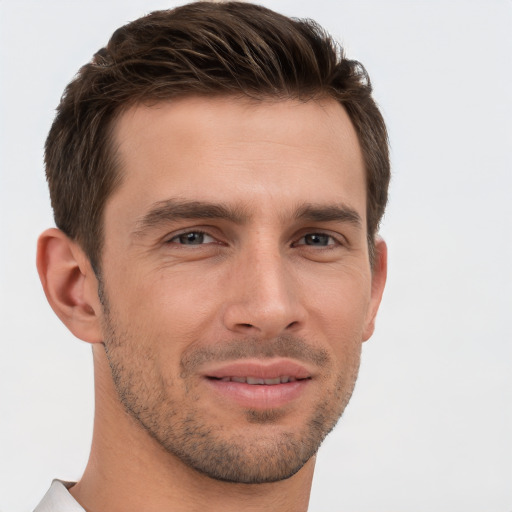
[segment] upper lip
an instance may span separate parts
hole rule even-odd
[[[287,377],[296,380],[307,379],[312,377],[312,372],[307,369],[304,365],[295,361],[283,359],[273,359],[269,360],[240,360],[223,364],[211,365],[203,371],[205,377],[218,379],[233,378],[243,379],[248,377],[258,379],[275,379],[283,377]]]

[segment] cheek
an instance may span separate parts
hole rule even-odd
[[[331,349],[335,358],[341,363],[359,353],[363,339],[363,335],[366,325],[370,299],[370,285],[368,279],[346,279],[337,281],[333,279],[330,285],[319,290],[311,297],[310,308],[312,334],[315,338],[320,333]]]
[[[131,327],[132,332],[137,332],[141,337],[141,342],[152,343],[155,347],[155,351],[161,352],[178,351],[204,338],[205,332],[212,323],[218,305],[215,301],[219,302],[219,293],[214,293],[215,287],[211,281],[209,283],[203,278],[177,271],[154,273],[132,280],[124,286],[122,300],[118,301],[117,316],[124,324]]]

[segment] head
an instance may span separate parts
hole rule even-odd
[[[385,245],[375,237],[386,202],[389,174],[386,129],[372,97],[369,79],[361,64],[346,59],[339,47],[313,22],[293,20],[248,3],[196,3],[169,11],[156,12],[120,28],[66,89],[46,145],[47,174],[59,233],[45,236],[40,244],[39,269],[48,298],[60,317],[77,336],[96,345],[95,363],[143,436],[189,467],[215,479],[241,483],[262,483],[287,479],[309,462],[346,407],[356,380],[362,342],[370,337],[385,281]]]
[[[387,136],[384,121],[371,95],[372,89],[368,74],[360,63],[346,58],[342,49],[314,21],[291,19],[259,6],[247,3],[225,3],[199,2],[167,11],[155,12],[118,29],[105,47],[97,52],[91,62],[82,67],[76,77],[66,88],[46,143],[46,170],[56,225],[71,238],[80,244],[98,273],[101,267],[101,251],[104,238],[103,217],[105,203],[122,181],[122,170],[118,164],[112,130],[117,118],[134,104],[149,104],[191,96],[225,96],[264,99],[296,99],[303,101],[324,97],[331,98],[343,105],[357,133],[365,165],[367,201],[367,228],[370,258],[373,259],[374,240],[385,208],[390,175]]]

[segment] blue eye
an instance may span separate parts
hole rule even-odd
[[[174,243],[184,245],[202,245],[202,244],[214,242],[213,238],[205,233],[196,231],[183,233],[174,237],[169,240],[169,243]]]
[[[323,247],[336,244],[333,237],[325,234],[319,233],[311,233],[313,234],[308,234],[301,238],[298,242],[299,245],[315,246],[319,247]]]

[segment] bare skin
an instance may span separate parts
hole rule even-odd
[[[316,450],[344,410],[356,380],[362,343],[371,336],[386,277],[386,246],[378,239],[374,269],[370,268],[366,235],[366,195],[363,163],[357,137],[344,109],[331,100],[308,102],[189,98],[147,107],[132,107],[119,118],[115,130],[122,171],[122,183],[108,200],[104,214],[105,241],[99,282],[81,248],[56,229],[48,230],[39,238],[38,267],[49,303],[74,334],[93,345],[96,394],[95,426],[90,459],[82,479],[70,491],[87,512],[111,511],[186,512],[199,510],[300,512],[307,510]]]

